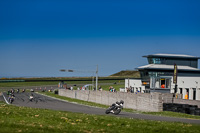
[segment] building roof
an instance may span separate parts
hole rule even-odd
[[[174,65],[170,65],[160,64],[150,64],[143,66],[136,68],[136,69],[140,70],[144,69],[159,70],[157,69],[162,70],[174,70]],[[180,65],[177,66],[178,70],[191,71],[199,71],[200,73],[200,69],[195,68],[188,66],[178,66]]]
[[[200,59],[200,57],[193,56],[189,55],[175,54],[154,54],[150,55],[147,55],[142,57],[148,57],[146,58],[151,57],[162,57],[175,58],[187,58],[196,59]]]

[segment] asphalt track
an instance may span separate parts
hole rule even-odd
[[[105,113],[105,109],[88,106],[68,102],[50,97],[45,96],[40,94],[35,93],[16,93],[15,95],[15,99],[13,103],[14,105],[18,106],[22,106],[36,108],[49,109],[56,110],[73,112],[89,114],[102,115],[106,115]],[[110,116],[123,117],[136,119],[153,120],[159,121],[178,122],[195,124],[200,124],[200,120],[188,119],[181,118],[167,117],[151,115],[141,114],[132,113],[124,112],[123,111],[118,115],[109,114]],[[35,99],[31,102],[29,99],[29,98],[31,94],[33,94],[34,98]],[[4,96],[7,101],[8,97],[8,96],[4,93],[3,97]],[[4,99],[1,96],[0,95],[0,100]]]

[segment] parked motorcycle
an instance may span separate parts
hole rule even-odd
[[[112,113],[116,115],[118,115],[121,111],[123,108],[124,101],[122,100],[119,102],[114,103],[104,112],[107,114]]]

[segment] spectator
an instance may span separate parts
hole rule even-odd
[[[130,88],[127,88],[126,86],[126,91],[129,92],[130,92]]]
[[[113,89],[111,85],[109,88],[110,93],[111,91],[112,93],[112,89]]]
[[[162,83],[161,88],[165,88],[165,84],[163,84]]]
[[[100,85],[98,90],[101,91],[102,91],[102,89]]]
[[[184,99],[188,99],[188,91],[185,95]]]
[[[73,87],[71,85],[70,90],[73,90]]]
[[[133,93],[133,88],[131,88],[131,93]]]

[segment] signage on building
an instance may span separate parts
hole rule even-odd
[[[142,85],[149,85],[149,82],[144,82],[143,80]]]
[[[174,64],[174,69],[173,82],[175,84],[177,84],[177,77],[178,69],[176,64]]]

